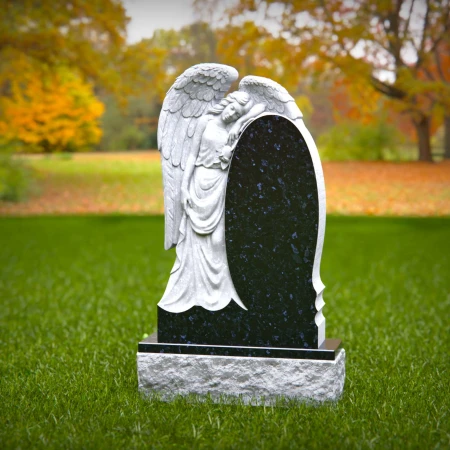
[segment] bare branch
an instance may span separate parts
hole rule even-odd
[[[407,96],[405,92],[396,87],[392,85],[390,85],[379,80],[373,76],[371,76],[371,83],[374,88],[379,92],[389,97],[397,99],[403,99]]]
[[[408,31],[409,30],[410,22],[414,5],[415,4],[415,0],[412,0],[411,3],[409,10],[408,17],[407,17],[403,31],[403,39],[405,39]]]
[[[417,61],[415,65],[416,69],[420,67],[423,61],[423,56],[425,45],[427,35],[427,31],[429,20],[430,6],[429,4],[430,0],[426,0],[425,3],[426,7],[426,11],[423,24],[423,29],[422,33],[421,40],[417,56]]]

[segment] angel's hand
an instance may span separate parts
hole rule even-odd
[[[188,190],[186,189],[182,189],[181,194],[181,201],[183,209],[187,211],[188,206],[191,207],[192,207],[192,201]]]
[[[237,138],[239,134],[241,126],[241,123],[236,122],[232,127],[229,133],[228,140],[228,145],[231,145]]]
[[[221,151],[220,160],[224,162],[228,162],[230,160],[232,153],[232,149],[229,145],[225,145]]]

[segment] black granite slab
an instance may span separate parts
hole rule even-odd
[[[138,348],[138,352],[149,353],[180,354],[209,355],[224,356],[247,357],[282,358],[299,359],[326,360],[334,361],[341,345],[341,341],[337,339],[326,339],[322,346],[318,349],[275,348],[269,347],[243,347],[231,346],[186,344],[166,343],[157,342],[157,335],[155,333],[139,343]]]
[[[303,349],[318,349],[318,330],[315,321],[316,310],[315,306],[316,294],[312,282],[312,272],[317,241],[319,212],[317,184],[311,157],[303,136],[294,124],[284,117],[272,115],[258,118],[248,126],[240,138],[234,153],[228,179],[225,210],[226,229],[225,234],[228,261],[233,282],[240,297],[248,309],[244,310],[233,302],[220,311],[209,311],[200,307],[195,307],[183,313],[170,313],[158,307],[158,341],[165,344],[189,344],[217,346],[255,347]]]

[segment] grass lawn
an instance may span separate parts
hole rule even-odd
[[[26,201],[18,203],[0,202],[0,214],[75,214],[134,213],[159,214],[164,213],[161,165],[159,153],[155,151],[127,154],[103,153],[69,155],[70,159],[65,155],[54,155],[50,156],[34,155],[22,157],[34,170],[36,180],[34,191]]]
[[[341,448],[450,448],[450,367],[449,328],[450,287],[450,218],[390,218],[328,217],[322,275],[325,285],[327,336],[343,339],[347,355],[347,376],[343,397],[338,403],[319,406],[292,403],[289,408],[271,408],[193,403],[181,399],[169,404],[142,398],[138,395],[135,357],[138,339],[156,328],[156,305],[163,292],[175,254],[163,250],[163,216],[119,216],[79,217],[4,218],[0,220],[0,302],[0,448],[6,448],[259,448],[328,449]]]

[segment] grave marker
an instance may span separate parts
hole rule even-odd
[[[138,362],[139,389],[148,393],[157,392],[167,400],[178,394],[209,394],[215,399],[224,400],[223,395],[240,396],[246,402],[271,404],[279,397],[322,400],[338,398],[342,392],[345,375],[345,353],[337,339],[325,339],[325,324],[322,294],[324,287],[320,279],[320,266],[325,224],[325,190],[320,160],[314,143],[301,118],[301,113],[290,95],[277,83],[261,77],[244,77],[238,91],[223,98],[223,94],[237,77],[237,72],[228,66],[203,64],[191,68],[179,77],[167,95],[161,115],[158,139],[162,156],[166,217],[166,248],[176,245],[177,257],[164,295],[158,306],[158,333],[139,343]]]

